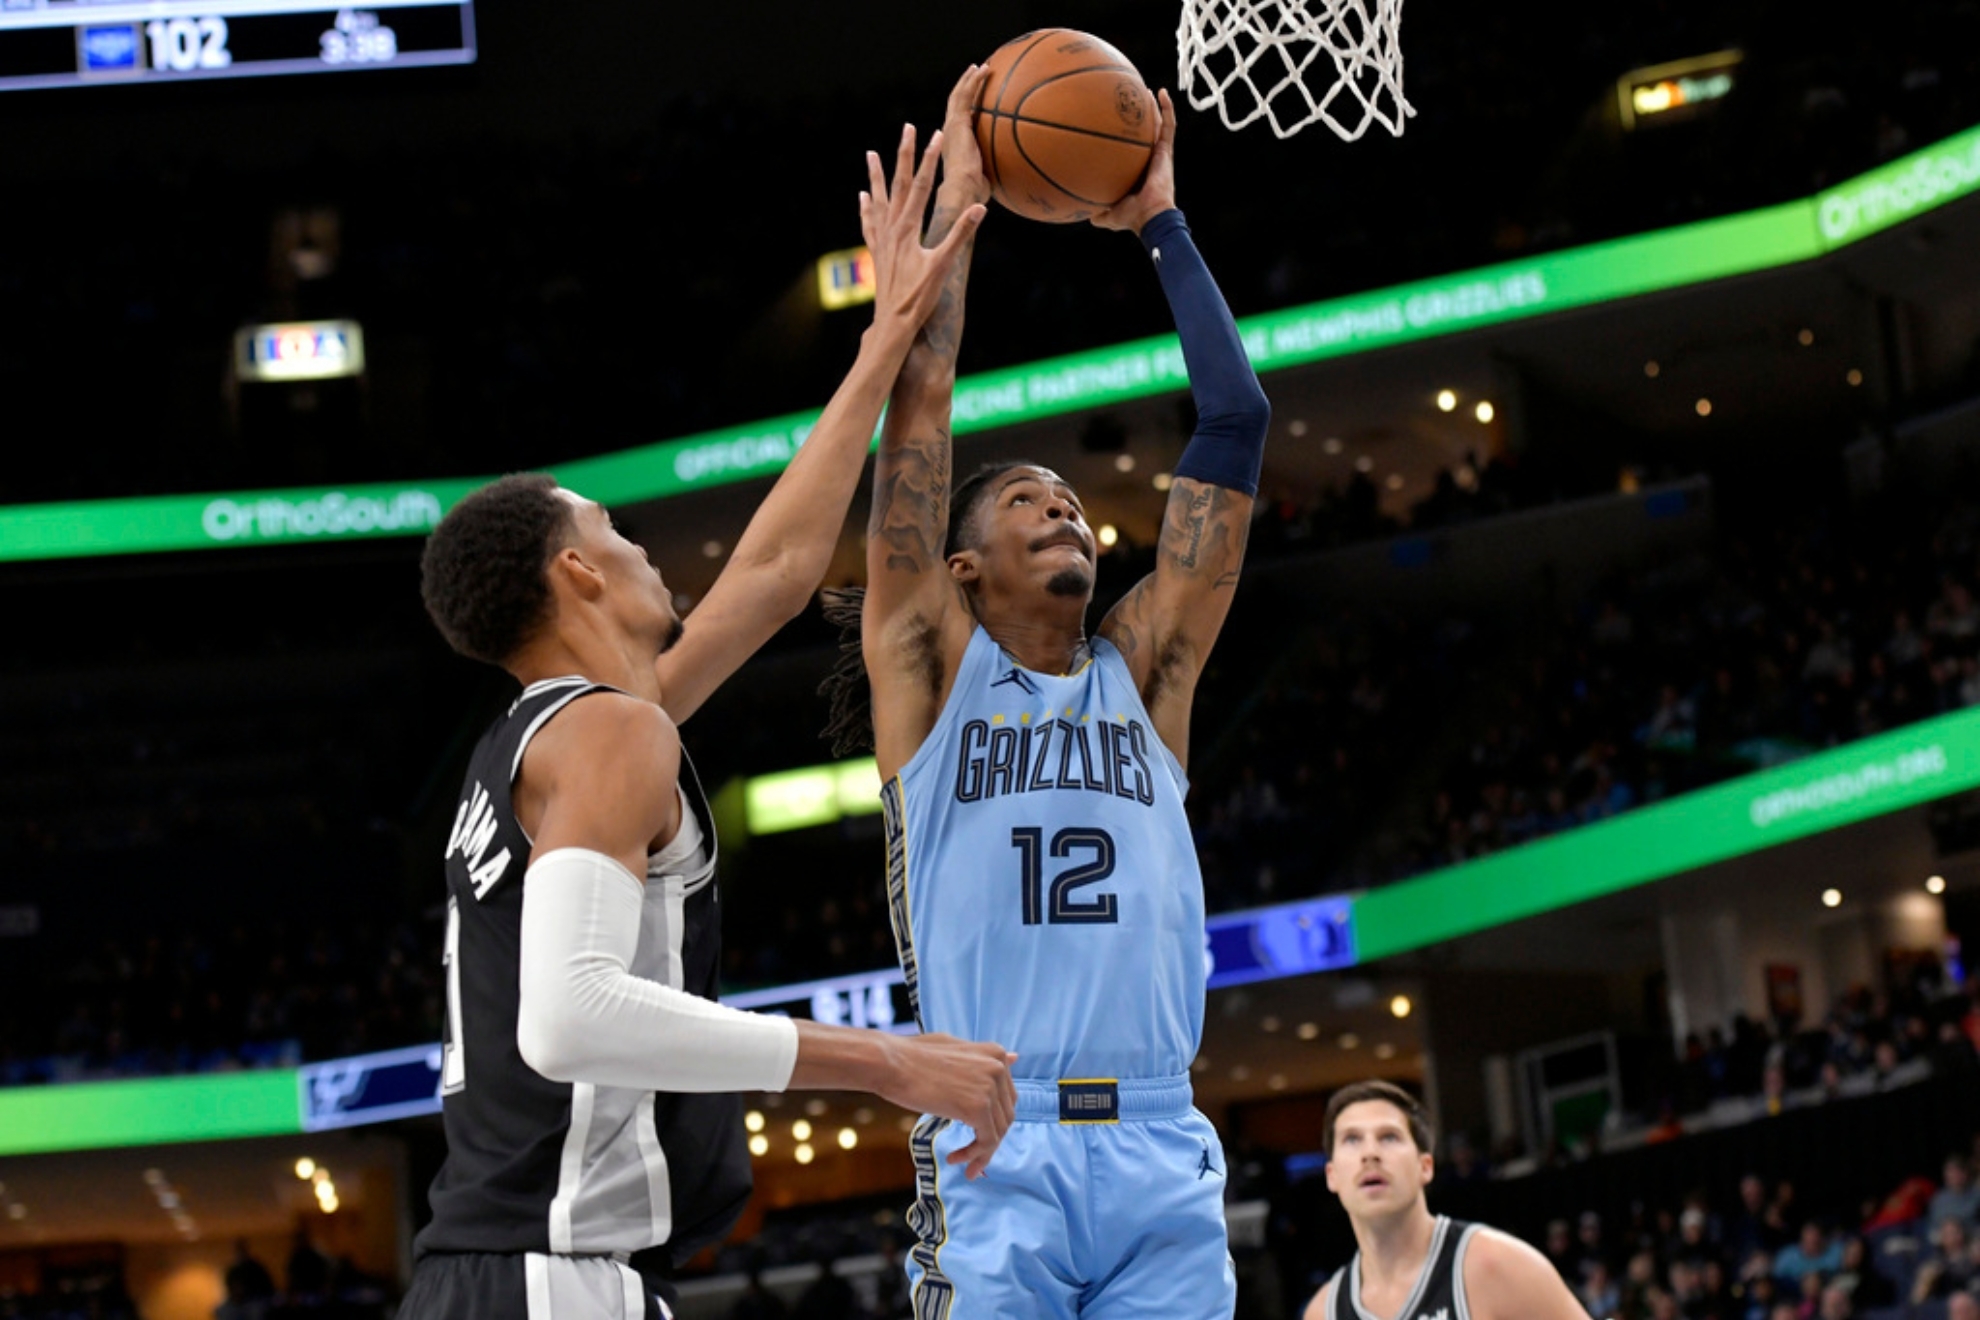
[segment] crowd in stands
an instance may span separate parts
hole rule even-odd
[[[1826,1212],[1797,1202],[1793,1180],[1748,1173],[1739,1182],[1737,1205],[1714,1205],[1702,1194],[1689,1195],[1681,1206],[1642,1212],[1626,1225],[1605,1225],[1596,1211],[1548,1223],[1542,1248],[1595,1320],[1856,1320],[1860,1317],[1930,1315],[1956,1320],[1980,1318],[1980,1189],[1975,1188],[1969,1155],[1962,1151],[1947,1156],[1939,1185],[1922,1176],[1907,1177],[1877,1206]]]
[[[1727,519],[1718,549],[1613,580],[1538,625],[1453,616],[1436,628],[1349,617],[1333,624],[1346,635],[1332,646],[1303,640],[1245,713],[1244,754],[1225,777],[1199,777],[1191,807],[1206,861],[1229,873],[1228,907],[1373,884],[1475,858],[1980,701],[1980,499],[1942,493],[1934,505],[1895,497],[1763,522]],[[1398,780],[1368,773],[1367,756],[1417,732],[1405,723],[1423,709],[1408,689],[1439,691],[1458,677],[1437,655],[1457,646],[1470,689],[1459,716],[1416,744],[1414,808],[1393,816]],[[1352,826],[1345,839],[1329,829],[1338,816]]]

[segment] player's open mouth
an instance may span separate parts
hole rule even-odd
[[[1387,1187],[1389,1179],[1376,1173],[1364,1176],[1357,1185],[1363,1189],[1378,1187]]]
[[[1089,558],[1085,544],[1072,536],[1060,536],[1032,543],[1031,549],[1038,553],[1057,548],[1066,548],[1074,550],[1083,559]]]

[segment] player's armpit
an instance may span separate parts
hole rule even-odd
[[[1167,746],[1186,763],[1187,718],[1196,682],[1228,615],[1241,568],[1255,500],[1241,491],[1179,477],[1171,488],[1158,547],[1156,568],[1111,610],[1098,632],[1120,651]]]
[[[1566,1285],[1556,1268],[1535,1248],[1498,1230],[1482,1227],[1476,1231],[1463,1257],[1463,1282],[1472,1320],[1587,1320],[1587,1311]]]
[[[678,784],[680,749],[678,732],[666,713],[652,703],[618,693],[600,692],[577,699],[546,724],[529,743],[514,790],[518,820],[532,838],[535,857],[563,848],[584,848],[612,858],[636,876],[644,876],[649,849],[671,837],[680,820]]]

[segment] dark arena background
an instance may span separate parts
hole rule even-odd
[[[1178,191],[1274,406],[1245,583],[1196,702],[1191,813],[1207,889],[1213,974],[1195,1093],[1226,1143],[1240,1317],[1293,1317],[1354,1246],[1322,1173],[1320,1114],[1335,1087],[1383,1076],[1424,1096],[1438,1124],[1432,1209],[1496,1223],[1545,1250],[1598,1318],[1971,1317],[1979,1283],[1980,807],[1980,4],[1911,0],[1843,14],[1764,0],[1639,0],[1576,10],[1410,0],[1401,31],[1414,117],[1402,137],[1227,130],[1213,113],[1181,108]],[[1146,0],[961,5],[381,4],[0,2],[0,1317],[185,1320],[394,1314],[437,1163],[443,852],[466,754],[513,685],[449,652],[421,611],[418,535],[480,478],[543,468],[610,505],[690,609],[858,346],[862,151],[935,126],[960,69],[1028,27],[1070,25],[1110,39],[1157,85],[1175,85],[1177,12]],[[814,606],[686,727],[724,830],[725,986],[734,1003],[883,1029],[912,1029],[888,928],[875,774],[819,740],[835,638]],[[1131,240],[992,212],[978,244],[958,403],[958,465],[1019,453],[1065,473],[1100,529],[1102,609],[1148,567],[1189,396],[1154,369],[1169,313]],[[683,1316],[902,1316],[909,1116],[855,1096],[750,1096],[757,1194],[730,1241],[693,1264]],[[861,497],[827,585],[863,576]]]

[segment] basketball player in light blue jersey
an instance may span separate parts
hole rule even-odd
[[[1175,473],[1155,568],[1088,636],[1096,544],[1076,494],[1056,473],[1027,463],[993,465],[950,490],[950,412],[968,249],[896,385],[879,453],[860,634],[885,806],[891,917],[921,1028],[1005,1042],[1015,1054],[1019,1112],[995,1164],[978,1180],[957,1178],[949,1162],[971,1133],[943,1118],[923,1118],[912,1137],[918,1182],[909,1265],[918,1320],[987,1320],[988,1316],[1228,1318],[1236,1302],[1222,1208],[1226,1164],[1215,1130],[1193,1106],[1187,1071],[1198,1049],[1205,996],[1202,884],[1184,808],[1189,718],[1195,684],[1229,609],[1245,543],[1270,411],[1224,302],[1174,204],[1172,104],[1161,95],[1162,131],[1142,187],[1092,222],[1140,236],[1175,314],[1200,423]],[[933,237],[988,193],[968,116],[984,76],[973,69],[951,95]],[[864,717],[841,699],[834,726],[850,732]]]

